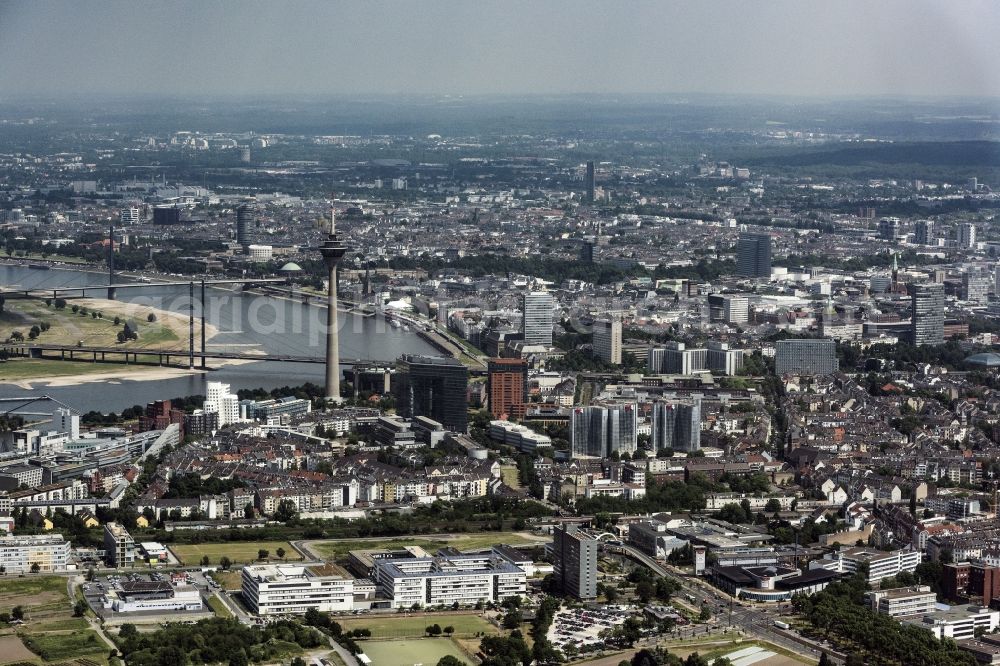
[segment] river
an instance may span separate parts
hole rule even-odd
[[[125,408],[159,399],[205,393],[206,380],[229,382],[233,390],[262,387],[266,389],[309,382],[323,383],[323,364],[309,363],[256,362],[239,365],[224,366],[204,374],[194,374],[172,379],[149,381],[123,379],[112,381],[86,382],[86,375],[81,375],[81,384],[70,386],[48,386],[43,382],[34,385],[31,391],[9,384],[0,384],[0,398],[34,395],[48,395],[80,411],[118,412]],[[208,340],[209,349],[232,351],[262,351],[275,354],[323,357],[326,309],[286,299],[275,298],[210,287],[206,291],[207,322],[218,328],[219,333]],[[362,317],[341,311],[340,318],[340,357],[390,361],[405,353],[436,354],[435,349],[415,333],[392,328],[380,317]],[[3,286],[36,289],[107,284],[107,276],[96,272],[55,268],[45,270],[10,264],[0,264],[0,282]],[[144,288],[118,289],[117,300],[188,314],[188,286],[156,286]],[[95,291],[87,295],[104,298],[106,293]],[[196,319],[196,346],[200,344]],[[176,346],[186,349],[186,339]],[[199,298],[199,288],[196,283],[195,298]]]

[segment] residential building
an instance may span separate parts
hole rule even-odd
[[[550,292],[530,292],[523,295],[522,302],[523,317],[522,322],[522,330],[524,345],[539,345],[547,347],[552,347],[553,326],[555,310],[555,300]]]
[[[310,609],[326,612],[352,611],[354,606],[354,579],[338,575],[324,565],[308,566],[283,564],[279,565],[256,565],[244,567],[241,576],[241,587],[243,600],[252,612],[262,616],[288,614],[303,614]]]
[[[764,233],[740,233],[737,244],[737,265],[736,274],[740,276],[758,278],[771,278],[771,235]]]
[[[554,528],[553,535],[552,553],[554,558],[554,571],[555,579],[563,593],[582,600],[592,599],[597,596],[597,566],[598,544],[597,540],[579,531],[575,524],[566,524]]]
[[[605,458],[615,452],[633,454],[637,447],[637,411],[635,403],[626,405],[578,407],[572,410],[569,422],[571,451],[574,457],[587,456]]]
[[[1000,599],[1000,567],[993,566],[980,562],[972,563],[966,561],[944,564],[941,582],[941,593],[946,599],[956,602],[966,602],[975,601],[989,607],[995,599]]]
[[[457,359],[434,356],[404,355],[398,361],[398,375],[395,388],[396,407],[398,414],[404,418],[426,416],[440,423],[447,429],[464,434],[467,429],[468,385],[468,368]]]
[[[883,240],[894,241],[899,239],[901,235],[901,222],[899,218],[893,217],[879,219],[878,228],[879,235]]]
[[[135,559],[135,543],[132,537],[120,523],[110,522],[104,525],[104,547],[108,564],[113,567],[120,568],[127,568],[133,566]]]
[[[517,358],[491,358],[488,365],[487,392],[490,412],[494,419],[511,418],[519,419],[524,417],[527,396],[528,372],[528,365],[525,360]]]
[[[607,363],[617,365],[622,364],[622,321],[617,318],[598,320],[593,323],[593,352],[595,357]]]
[[[957,233],[957,244],[959,248],[966,249],[975,249],[977,232],[975,225],[969,222],[958,224]]]
[[[929,245],[933,244],[934,238],[934,222],[931,220],[918,220],[914,226],[914,243],[921,245]]]
[[[749,298],[745,296],[727,295],[723,297],[723,310],[722,318],[725,324],[746,324],[749,320]]]
[[[988,296],[993,287],[993,280],[990,275],[978,271],[970,270],[963,274],[961,296],[962,300],[973,304],[980,305],[986,304],[988,300]]]
[[[7,536],[0,538],[0,564],[8,576],[32,573],[50,573],[66,571],[70,553],[70,544],[59,534],[45,534],[41,535]]]
[[[923,283],[910,285],[908,289],[911,296],[912,323],[911,328],[912,341],[915,346],[944,344],[944,283]]]
[[[787,374],[809,374],[822,375],[837,372],[839,365],[836,353],[835,343],[832,339],[820,338],[794,339],[779,340],[775,345],[775,373],[779,376]]]

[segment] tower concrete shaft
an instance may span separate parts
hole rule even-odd
[[[339,262],[347,251],[347,247],[335,231],[335,213],[331,210],[331,224],[330,233],[319,249],[328,270],[328,310],[326,340],[326,374],[325,379],[326,397],[328,401],[340,402],[339,330],[338,325],[337,268]]]

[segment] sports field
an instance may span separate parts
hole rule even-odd
[[[450,655],[467,664],[474,664],[458,647],[453,641],[445,638],[383,641],[366,641],[361,644],[365,654],[371,659],[372,666],[414,666],[418,664],[425,666],[434,666],[443,656]]]
[[[226,556],[235,564],[250,564],[258,561],[258,551],[263,549],[268,551],[268,557],[270,561],[281,561],[277,554],[277,548],[283,548],[285,561],[298,561],[302,559],[301,555],[286,541],[261,541],[247,542],[233,541],[220,543],[178,544],[173,544],[168,547],[185,566],[196,566],[200,564],[203,557],[208,556],[210,564],[217,565],[221,557]]]
[[[494,634],[498,633],[497,628],[477,614],[450,614],[446,615],[398,615],[363,617],[336,618],[345,631],[360,628],[370,629],[373,638],[418,638],[425,635],[425,628],[436,623],[443,628],[449,626],[453,627],[455,636],[469,636],[479,633]]]
[[[444,535],[429,537],[404,537],[346,540],[315,541],[309,544],[313,550],[327,558],[339,558],[347,555],[348,551],[357,550],[400,549],[407,546],[418,546],[432,552],[448,545],[461,551],[483,549],[499,543],[516,546],[533,545],[543,545],[546,540],[521,532],[476,532],[466,534]]]

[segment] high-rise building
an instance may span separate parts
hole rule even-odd
[[[926,245],[930,245],[934,237],[934,222],[931,220],[918,220],[914,226],[915,231],[914,236],[914,240],[915,244]]]
[[[446,357],[411,355],[402,355],[397,365],[399,371],[394,391],[397,413],[404,418],[423,416],[431,418],[450,430],[464,434],[467,429],[468,383],[468,368],[456,359]]]
[[[742,368],[744,360],[744,351],[741,349],[730,349],[728,343],[709,341],[706,357],[707,359],[707,366],[710,371],[721,373],[727,376],[737,375]]]
[[[494,419],[507,418],[523,418],[526,406],[528,369],[527,362],[518,358],[494,358],[489,360],[487,383],[487,390],[490,412]]]
[[[647,368],[650,373],[659,373],[688,375],[707,371],[707,350],[702,348],[696,349],[686,349],[685,344],[678,342],[667,342],[663,348],[656,348],[650,349],[647,361]]]
[[[976,244],[976,228],[974,224],[966,222],[959,225],[957,231],[957,243],[960,248],[969,249],[974,248]]]
[[[887,217],[879,220],[878,227],[878,234],[883,240],[894,241],[898,240],[901,235],[901,222],[899,218],[893,217]]]
[[[728,324],[742,324],[749,322],[749,298],[745,296],[728,295],[723,298],[723,321]]]
[[[809,339],[790,339],[778,341],[775,346],[775,373],[780,376],[786,374],[830,374],[838,371],[839,363],[837,358],[835,340],[823,338],[811,338]]]
[[[256,207],[251,203],[244,203],[237,208],[236,229],[236,241],[245,251],[251,243],[251,230],[256,224]]]
[[[940,283],[921,283],[909,285],[908,291],[911,295],[911,304],[912,316],[911,327],[913,344],[917,346],[924,345],[939,345],[944,343],[944,285]]]
[[[605,320],[596,320],[593,325],[593,355],[606,363],[618,365],[622,363],[622,322],[617,317]]]
[[[963,300],[970,303],[979,304],[985,304],[988,300],[988,294],[993,286],[991,277],[977,270],[970,270],[963,274],[961,295]]]
[[[69,408],[57,408],[53,414],[52,426],[59,432],[68,434],[71,439],[78,439],[80,435],[80,416],[73,413]]]
[[[530,292],[523,295],[522,302],[523,315],[522,324],[522,331],[525,345],[540,345],[548,347],[552,345],[555,298],[548,292]]]
[[[594,202],[595,198],[596,175],[595,168],[595,164],[592,160],[586,163],[585,186],[585,196],[587,202]]]
[[[701,416],[701,396],[695,395],[688,401],[677,402],[667,401],[655,401],[652,406],[652,426],[650,444],[654,451],[669,450],[692,452],[700,449]]]
[[[637,447],[637,411],[635,403],[626,405],[578,407],[572,410],[569,423],[571,451],[574,457],[590,457],[607,458],[615,452],[621,454],[635,452]]]
[[[128,568],[132,566],[135,560],[135,543],[132,537],[120,523],[110,522],[104,525],[104,547],[106,560],[110,566],[118,568]]]
[[[580,258],[581,262],[591,264],[594,260],[594,251],[595,243],[589,240],[585,240],[581,243],[580,252]]]
[[[567,524],[554,528],[552,550],[554,566],[554,577],[563,593],[582,600],[595,598],[597,594],[597,559],[599,542],[594,538],[579,531],[575,524]]]
[[[771,236],[765,233],[741,233],[737,243],[737,275],[746,277],[769,278],[771,274]]]

